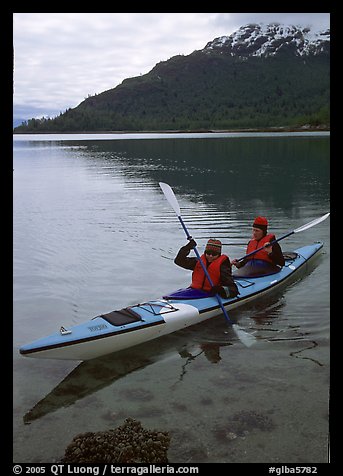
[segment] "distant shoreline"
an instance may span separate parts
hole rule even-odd
[[[330,131],[330,127],[326,125],[315,126],[307,125],[296,127],[288,127],[284,126],[276,127],[252,128],[226,129],[198,129],[190,130],[192,129],[178,130],[143,130],[136,131],[132,130],[118,130],[114,131],[110,130],[96,131],[38,131],[17,132],[13,131],[13,134],[43,134],[41,135],[50,134],[141,134],[154,133],[158,134],[197,133],[236,133],[269,132],[315,132]]]

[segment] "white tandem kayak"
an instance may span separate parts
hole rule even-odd
[[[81,361],[99,357],[103,355],[122,350],[153,339],[163,336],[222,314],[217,298],[201,291],[187,288],[166,295],[159,299],[149,301],[101,315],[97,316],[86,322],[69,328],[61,327],[58,332],[25,345],[20,348],[20,354],[27,357],[61,359],[77,360]],[[244,277],[234,277],[240,294],[236,297],[221,300],[227,311],[263,296],[291,280],[291,277],[301,269],[306,268],[307,264],[316,256],[323,247],[323,243],[315,243],[295,250],[291,253],[285,253],[286,264],[278,273],[250,278]]]

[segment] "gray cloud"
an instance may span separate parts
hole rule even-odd
[[[214,21],[218,25],[230,28],[235,30],[241,26],[250,23],[274,23],[274,22],[294,25],[309,26],[317,30],[327,29],[330,25],[330,13],[233,13],[235,14],[227,13],[222,13],[220,14],[216,14]]]

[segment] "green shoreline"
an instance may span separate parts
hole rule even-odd
[[[51,131],[41,132],[37,131],[19,132],[13,131],[13,134],[90,134],[139,134],[154,133],[158,134],[197,133],[240,133],[263,132],[319,132],[330,131],[330,127],[326,125],[316,126],[304,125],[306,126],[294,127],[276,127],[254,128],[226,129],[222,129],[214,130],[216,129],[174,130],[141,130],[137,131],[133,130],[114,131],[110,130],[98,131]]]

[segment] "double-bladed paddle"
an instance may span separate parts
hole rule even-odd
[[[271,241],[270,244],[271,245],[280,241],[290,236],[290,235],[304,231],[318,224],[326,219],[330,214],[330,212],[316,219],[312,220],[312,221],[297,228],[292,231],[289,232],[277,239]],[[253,251],[238,259],[236,260],[239,262],[253,255],[264,248],[266,246],[262,246]]]
[[[250,334],[246,332],[236,324],[231,321],[223,304],[221,297],[217,293],[215,296],[224,315],[227,321],[231,326],[236,334],[243,344],[249,347],[256,341],[255,337]],[[167,200],[175,212],[179,220],[186,235],[189,240],[192,238],[188,231],[184,222],[182,218],[179,204],[172,189],[168,184],[160,182],[159,184]],[[198,260],[200,263],[211,286],[213,286],[213,283],[196,247],[194,247],[194,251]]]

